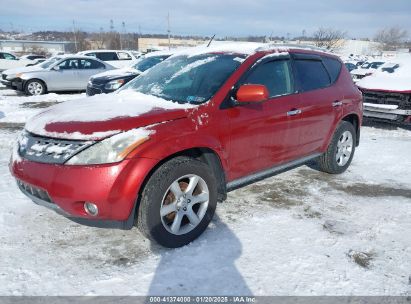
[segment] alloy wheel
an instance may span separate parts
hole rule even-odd
[[[345,131],[340,137],[337,143],[336,159],[337,163],[341,167],[346,165],[350,158],[353,150],[353,137],[350,131]]]
[[[210,197],[208,187],[205,181],[198,175],[191,174],[180,177],[173,182],[164,194],[160,210],[161,221],[165,229],[169,232],[175,235],[180,235],[185,234],[193,230],[199,225],[207,211]]]

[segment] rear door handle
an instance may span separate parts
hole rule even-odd
[[[302,113],[303,112],[299,109],[293,109],[287,112],[287,116],[294,116]]]
[[[332,104],[333,107],[337,107],[342,105],[344,103],[341,101],[334,101]]]

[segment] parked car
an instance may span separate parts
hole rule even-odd
[[[346,62],[344,63],[348,70],[350,72],[356,69],[357,69],[357,67],[354,63],[350,62]]]
[[[76,54],[95,57],[117,68],[121,68],[129,66],[135,63],[139,57],[135,51],[113,50],[91,50],[87,51],[83,51]]]
[[[352,70],[350,73],[351,73],[353,81],[356,82],[361,79],[367,76],[369,76],[383,64],[385,63],[381,61],[372,61],[374,62],[369,62],[363,63],[360,67],[360,68]]]
[[[7,87],[14,89],[17,89],[17,79],[19,74],[26,72],[42,71],[48,68],[62,58],[57,56],[58,57],[52,57],[47,60],[41,64],[37,65],[28,65],[28,66],[11,69],[6,70],[2,72],[0,82]]]
[[[113,94],[99,95],[56,105],[29,119],[12,155],[10,169],[21,191],[36,203],[50,208],[76,222],[91,226],[130,229],[135,223],[146,236],[166,247],[182,246],[194,240],[205,230],[212,218],[218,201],[224,201],[228,192],[303,164],[310,160],[317,160],[320,170],[332,174],[343,173],[351,163],[359,139],[362,116],[362,96],[340,59],[334,55],[309,49],[240,43],[196,48],[163,61]]]
[[[45,59],[47,58],[43,55],[29,54],[28,55],[24,55],[20,57],[20,59],[29,60]]]
[[[357,82],[358,86],[363,93],[364,99],[364,116],[375,119],[379,119],[410,126],[411,124],[411,55],[403,55],[405,56],[393,59],[383,65],[371,76],[365,78]]]
[[[47,61],[37,67],[35,66],[31,69],[15,74],[15,78],[9,80],[10,76],[6,76],[6,80],[11,81],[11,86],[16,88],[17,90],[25,92],[28,95],[39,95],[53,91],[82,91],[86,90],[87,84],[89,77],[102,71],[114,69],[112,66],[95,58],[91,58],[87,56],[72,55],[54,57],[53,61]],[[6,75],[9,74],[6,70]]]
[[[169,52],[156,52],[150,53],[140,58],[137,63],[129,67],[124,68],[105,72],[92,76],[89,81],[87,87],[87,95],[90,96],[97,94],[104,93],[110,93],[115,91],[145,71],[168,58],[173,53]]]
[[[13,54],[6,52],[0,52],[0,72],[1,72],[8,69],[26,66],[26,65],[31,63],[34,61],[27,59],[21,59],[16,56]]]

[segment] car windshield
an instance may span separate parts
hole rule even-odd
[[[193,56],[178,56],[170,58],[158,64],[146,72],[143,77],[138,77],[125,86],[123,90],[131,89],[141,93],[156,96],[164,99],[182,103],[200,104],[210,99],[222,85],[231,74],[236,70],[243,60],[244,57],[232,54],[205,54]]]
[[[51,57],[51,58],[43,62],[40,66],[41,68],[45,69],[49,67],[53,64],[57,62],[57,61],[61,59],[61,57]]]
[[[139,71],[143,72],[154,66],[169,57],[169,55],[165,55],[163,56],[154,56],[141,59],[140,61],[133,66],[133,68]]]

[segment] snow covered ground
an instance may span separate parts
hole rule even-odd
[[[362,140],[354,158],[353,164],[345,174],[338,176],[327,175],[305,166],[230,193],[227,202],[218,205],[216,216],[210,228],[198,240],[183,248],[168,250],[149,243],[136,229],[130,231],[108,230],[80,226],[46,209],[34,204],[19,191],[7,167],[12,142],[28,116],[54,103],[82,97],[78,94],[59,95],[53,94],[36,97],[16,96],[15,92],[0,88],[0,295],[185,295],[239,295],[411,295],[411,132],[399,129],[388,130],[366,127],[362,128]]]

